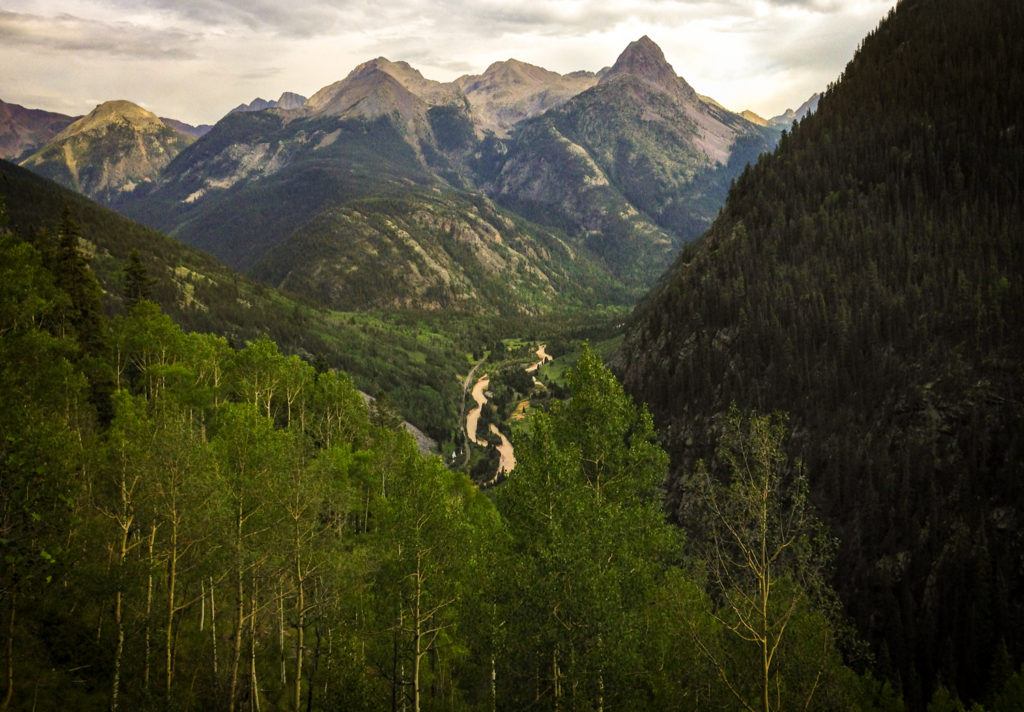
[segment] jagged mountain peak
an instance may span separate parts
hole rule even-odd
[[[285,91],[280,96],[276,102],[276,108],[287,110],[295,110],[303,107],[307,99],[306,97],[293,92]]]
[[[379,66],[362,66],[342,80],[319,90],[306,102],[306,108],[314,113],[342,116],[358,116],[369,118],[396,112],[402,115],[422,112],[423,102],[404,86],[402,82]]]
[[[608,83],[624,77],[638,78],[665,91],[673,93],[681,92],[691,99],[697,99],[697,94],[685,81],[678,77],[674,69],[667,61],[661,48],[646,35],[630,43],[620,55],[613,66],[601,77],[601,83]]]
[[[228,113],[246,113],[257,112],[271,109],[294,110],[302,108],[305,105],[306,97],[293,92],[286,91],[281,94],[278,100],[268,100],[258,97],[247,103],[242,103],[233,109]]]
[[[257,97],[248,103],[242,103],[233,109],[228,113],[245,113],[262,111],[268,109],[273,108],[278,104],[273,100],[266,100],[261,97]]]
[[[386,75],[395,81],[408,92],[429,105],[447,104],[456,102],[462,97],[459,88],[453,83],[443,83],[425,78],[420,71],[404,61],[393,61],[381,56],[358,65],[343,81],[330,86],[335,87],[361,79],[364,81],[376,73]]]

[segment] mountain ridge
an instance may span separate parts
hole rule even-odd
[[[60,113],[30,108],[0,100],[0,158],[15,160],[41,147],[58,133],[80,117],[72,117]]]
[[[54,136],[42,147],[21,161],[21,165],[89,196],[111,201],[133,190],[142,183],[152,183],[158,179],[161,172],[180,151],[194,141],[194,137],[177,131],[163,123],[155,114],[127,100],[111,100],[100,104],[88,114],[71,123]]]
[[[524,307],[530,314],[560,301],[591,303],[637,295],[653,281],[681,245],[704,229],[720,205],[729,182],[777,137],[698,95],[670,66],[659,47],[647,36],[630,43],[607,70],[562,75],[515,59],[492,63],[484,73],[445,83],[428,79],[406,62],[377,57],[357,65],[343,79],[324,86],[307,99],[287,93],[272,101],[257,99],[234,110],[184,150],[167,150],[163,164],[97,187],[51,168],[51,175],[108,202],[132,216],[276,284],[286,284],[337,305],[410,305],[420,300],[434,308],[509,309],[494,291],[496,270],[507,270]],[[377,269],[390,271],[385,253],[405,264],[415,276],[388,286],[345,274],[342,264],[365,273],[372,265],[351,251],[356,242],[378,257]],[[152,130],[160,120],[143,112],[132,119]],[[444,247],[453,232],[468,239]],[[60,152],[53,149],[52,163],[61,168]],[[111,124],[107,118],[93,116],[93,124]]]

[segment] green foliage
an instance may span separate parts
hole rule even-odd
[[[675,466],[668,490],[673,513],[685,506],[680,474],[713,453],[721,417],[735,401],[743,409],[790,413],[794,452],[811,472],[811,495],[840,541],[833,582],[863,634],[899,678],[911,709],[924,709],[939,678],[969,701],[985,698],[998,642],[1005,637],[1013,665],[1024,659],[1022,603],[1020,516],[1024,502],[1021,441],[1024,335],[1024,199],[1024,133],[1024,84],[1024,9],[995,0],[935,2],[905,0],[863,45],[838,82],[823,96],[819,109],[783,138],[777,150],[740,176],[719,218],[697,246],[683,253],[660,288],[638,309],[620,358],[628,391],[649,404],[663,428]]]
[[[1024,666],[1008,678],[998,691],[994,694],[989,708],[994,712],[1021,712],[1024,708]]]
[[[665,523],[659,486],[668,468],[647,411],[635,406],[596,354],[585,345],[566,379],[572,398],[535,412],[516,441],[520,464],[493,501],[463,475],[422,454],[384,403],[371,410],[347,374],[318,370],[262,337],[233,349],[223,337],[182,331],[155,303],[143,299],[110,321],[100,312],[96,362],[113,378],[110,418],[101,421],[89,399],[81,336],[64,318],[72,302],[37,249],[5,232],[0,235],[0,263],[12,279],[0,285],[0,384],[7,399],[0,415],[0,490],[4,655],[10,709],[74,709],[475,710],[584,707],[668,709],[729,706],[728,692],[696,640],[728,640],[680,529]],[[803,682],[828,655],[828,709],[850,709],[849,700],[891,699],[842,666],[830,647],[829,621],[803,610],[792,618],[783,680]],[[747,662],[739,655],[728,679],[737,679]]]
[[[142,300],[152,299],[152,285],[153,281],[149,276],[137,250],[133,250],[129,253],[128,262],[124,269],[125,277],[124,298],[126,306],[130,307]]]
[[[403,322],[398,317],[328,312],[242,279],[213,259],[132,222],[9,163],[0,161],[0,195],[6,199],[14,232],[36,245],[60,279],[78,281],[78,307],[63,307],[70,329],[72,316],[80,320],[84,304],[87,313],[118,312],[133,305],[125,278],[134,272],[137,285],[130,290],[156,303],[184,329],[220,334],[236,345],[266,334],[285,352],[321,358],[328,366],[350,372],[360,389],[372,395],[388,394],[404,416],[439,440],[457,428],[458,385],[451,375],[463,367],[463,346],[477,336],[468,326],[449,336],[435,323],[418,323],[418,315]],[[86,256],[99,286],[89,284],[82,269]],[[83,328],[84,338],[100,337],[95,326]],[[66,269],[56,270],[58,257]]]
[[[499,493],[498,505],[508,524],[513,543],[510,563],[503,568],[501,588],[503,636],[514,661],[533,660],[535,666],[523,667],[498,659],[501,696],[516,707],[540,696],[546,709],[564,704],[582,705],[603,700],[620,707],[638,704],[651,681],[645,653],[656,615],[651,609],[665,579],[665,567],[679,555],[678,533],[664,523],[655,494],[667,462],[655,442],[650,416],[636,408],[594,354],[586,349],[571,377],[573,399],[531,417],[529,433],[515,439],[518,467]]]
[[[841,666],[829,617],[835,609],[823,577],[832,550],[809,504],[806,478],[799,463],[789,463],[785,448],[786,428],[782,416],[744,416],[734,407],[726,416],[715,457],[725,479],[720,481],[702,460],[687,483],[688,508],[684,522],[700,544],[718,620],[729,633],[728,640],[699,641],[700,647],[719,669],[719,674],[737,700],[747,709],[769,710],[813,706],[819,693],[837,687],[833,679]],[[730,670],[749,671],[737,679],[730,679]]]

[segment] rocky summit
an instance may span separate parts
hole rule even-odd
[[[515,60],[494,63],[483,73],[444,83],[428,79],[408,63],[379,57],[358,65],[346,77],[315,92],[300,108],[285,112],[280,107],[232,113],[175,161],[149,190],[135,194],[122,209],[265,280],[338,307],[421,305],[430,309],[506,309],[508,302],[488,296],[500,281],[521,297],[514,308],[529,312],[564,299],[630,300],[651,283],[683,244],[705,228],[722,203],[728,184],[751,160],[772,147],[778,134],[704,100],[676,73],[652,39],[644,37],[630,44],[609,70],[560,74]],[[364,276],[392,272],[407,278],[384,281]],[[276,209],[242,209],[254,203]]]
[[[193,137],[170,128],[153,113],[129,101],[115,100],[101,104],[88,114],[67,126],[42,147],[22,162],[25,167],[85,194],[112,203],[144,183],[152,183],[158,179],[162,171],[180,151],[194,141]]]

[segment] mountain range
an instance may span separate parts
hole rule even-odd
[[[141,259],[153,298],[183,326],[225,334],[234,344],[268,333],[288,352],[349,370],[360,388],[393,404],[452,452],[468,385],[513,342],[542,342],[535,325],[556,323],[547,345],[560,361],[540,368],[541,390],[559,392],[566,363],[598,365],[566,317],[595,321],[639,300],[620,337],[601,340],[628,394],[651,412],[623,418],[627,397],[576,395],[564,407],[524,401],[536,414],[512,438],[523,465],[495,499],[531,495],[518,528],[533,546],[536,522],[558,497],[595,483],[627,461],[593,456],[627,447],[651,465],[649,483],[629,497],[663,505],[688,536],[663,538],[662,558],[685,565],[648,599],[632,595],[649,564],[620,548],[644,539],[626,518],[566,497],[564,532],[609,518],[590,540],[548,536],[539,545],[558,560],[543,571],[572,608],[587,581],[594,601],[544,629],[523,625],[496,639],[518,652],[527,631],[544,631],[545,656],[525,655],[520,686],[497,674],[494,631],[480,648],[459,647],[457,663],[473,691],[451,705],[494,709],[497,678],[533,705],[644,708],[782,708],[790,680],[811,690],[794,705],[810,709],[1017,710],[1024,676],[1024,182],[1024,5],[996,0],[900,0],[826,92],[775,118],[732,112],[682,79],[649,37],[632,42],[606,70],[561,75],[511,59],[451,82],[433,82],[407,63],[374,58],[318,92],[243,103],[205,132],[118,100],[76,119],[2,103],[4,147],[24,165],[0,161],[0,236],[43,255],[62,234],[88,257],[113,312],[132,302],[125,273]],[[607,587],[591,577],[594,560],[615,565],[639,609],[628,625],[603,627]],[[39,667],[64,670],[68,640],[89,651],[99,637],[91,618]],[[261,628],[268,643],[261,654],[277,668],[283,606],[268,607]],[[630,698],[605,695],[636,677],[635,658],[659,679]],[[151,618],[139,604],[128,617],[137,624],[132,650],[148,649]],[[594,705],[567,683],[578,664],[593,673]],[[397,661],[400,620],[384,630],[380,661]],[[655,686],[670,678],[684,692],[674,704],[652,702]],[[812,666],[842,657],[850,677],[823,677]],[[639,657],[660,620],[678,631]],[[144,555],[139,546],[136,603],[146,599]],[[363,460],[347,448],[339,462],[364,478]],[[669,458],[646,448],[654,421]],[[475,584],[464,588],[472,621],[480,611]],[[761,686],[731,684],[745,676],[760,666]],[[708,553],[708,579],[686,583]],[[669,614],[652,618],[648,602],[663,598]],[[404,676],[390,669],[393,707]],[[178,370],[159,370],[159,378],[190,383]],[[566,639],[595,657],[566,655]],[[550,677],[536,665],[553,650]],[[603,480],[609,493],[631,475]],[[535,611],[555,610],[541,592]],[[39,365],[33,341],[24,362]],[[607,541],[612,556],[591,557]],[[95,618],[109,621],[109,600]],[[352,698],[371,699],[354,683]]]
[[[563,75],[512,59],[492,64],[482,73],[443,83],[428,79],[407,63],[378,58],[359,65],[347,76],[306,98],[286,91],[278,100],[256,99],[238,106],[213,127],[193,127],[123,102],[109,102],[63,127],[20,163],[214,255],[257,278],[333,307],[455,309],[463,311],[535,313],[563,306],[633,302],[653,281],[681,246],[705,229],[723,202],[728,185],[752,160],[775,145],[780,131],[752,122],[697,94],[669,65],[659,48],[647,37],[632,43],[609,69]]]
[[[285,92],[276,100],[268,100],[258,97],[247,103],[243,103],[233,109],[228,113],[262,111],[267,109],[276,108],[287,110],[291,110],[301,108],[308,98],[292,92]]]

